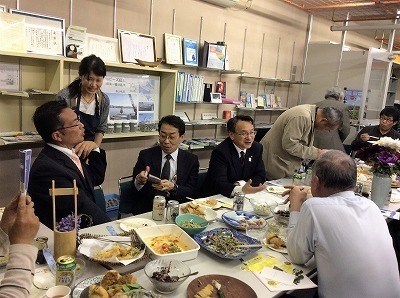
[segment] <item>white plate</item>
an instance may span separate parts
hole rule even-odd
[[[272,244],[268,244],[266,239],[264,239],[263,242],[266,246],[268,248],[272,250],[280,253],[287,254],[288,252],[286,247],[275,248]]]
[[[120,227],[122,230],[127,232],[131,230],[145,227],[158,225],[155,222],[149,219],[141,218],[129,218],[131,219],[127,219],[120,221]]]
[[[203,209],[205,214],[204,218],[209,222],[216,220],[217,216],[217,212],[211,208],[203,206],[204,205],[196,204],[196,202],[190,202],[186,204],[188,204],[192,203],[193,204],[198,205]],[[180,214],[184,214],[188,212],[183,212],[181,208],[180,209]],[[197,213],[196,215],[198,215]],[[201,216],[200,214],[199,216]]]
[[[201,205],[207,207],[211,208],[215,210],[216,209],[218,209],[222,207],[221,203],[217,201],[216,205],[213,206],[208,204],[207,203],[208,198],[204,198],[200,199],[197,199],[193,201],[193,202]]]
[[[267,186],[266,190],[271,193],[278,194],[280,195],[284,193],[284,192],[288,190],[288,189],[285,188],[281,186]]]

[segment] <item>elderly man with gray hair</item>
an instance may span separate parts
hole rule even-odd
[[[337,87],[330,87],[326,92],[325,96],[325,100],[316,103],[317,107],[323,108],[326,107],[333,107],[337,109],[342,112],[343,116],[343,123],[338,129],[329,131],[316,131],[314,139],[314,146],[321,149],[333,149],[340,150],[345,152],[343,142],[348,136],[350,131],[350,127],[349,106],[343,102],[344,94],[341,88]]]
[[[316,261],[318,276],[318,291],[319,297],[357,297],[370,298],[381,297],[394,298],[400,296],[400,281],[395,252],[386,222],[375,202],[354,194],[357,177],[357,169],[354,161],[346,154],[337,150],[330,150],[319,157],[313,166],[311,189],[313,197],[307,199],[307,191],[302,187],[293,187],[289,193],[290,209],[290,215],[287,236],[287,249],[291,261],[297,264],[305,264],[314,256]]]
[[[323,108],[319,108],[315,105],[306,104],[293,107],[281,114],[275,122],[272,127],[262,139],[260,143],[263,145],[263,154],[262,156],[266,170],[266,176],[267,180],[272,180],[287,177],[292,177],[295,170],[299,169],[303,160],[315,160],[326,150],[315,147],[313,144],[315,130],[322,130],[327,131],[334,130],[341,126],[342,122],[342,113],[335,108],[329,107]]]

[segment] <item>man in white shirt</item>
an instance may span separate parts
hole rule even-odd
[[[316,260],[318,275],[319,297],[354,297],[373,298],[380,297],[391,298],[400,297],[400,282],[397,261],[387,225],[378,207],[371,201],[360,196],[356,196],[353,191],[356,183],[357,175],[355,162],[342,151],[332,150],[321,155],[314,165],[311,186],[313,197],[307,200],[307,192],[301,187],[294,187],[289,193],[290,207],[290,217],[287,235],[287,247],[290,259],[296,264],[304,264],[314,256]]]

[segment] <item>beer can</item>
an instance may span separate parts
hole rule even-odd
[[[165,211],[166,201],[164,196],[155,196],[153,202],[152,220],[160,221],[164,219],[164,215]]]
[[[175,220],[176,218],[179,214],[179,202],[175,200],[171,200],[167,202],[166,217],[166,223],[175,223]]]
[[[73,288],[75,284],[75,280],[76,264],[75,259],[73,256],[69,255],[63,255],[65,256],[60,256],[57,260],[56,269],[57,267],[56,274],[56,285],[64,285]]]

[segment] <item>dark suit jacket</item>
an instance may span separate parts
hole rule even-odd
[[[257,142],[253,142],[252,147],[246,150],[245,161],[244,166],[242,171],[240,159],[236,149],[233,144],[232,140],[228,137],[213,150],[210,161],[205,185],[207,186],[207,190],[203,189],[203,193],[208,195],[221,194],[229,198],[235,186],[234,183],[240,180],[249,181],[247,180],[252,179],[252,186],[257,186],[261,183],[265,183],[265,169],[262,157],[262,153],[263,149],[262,145]]]
[[[185,202],[187,197],[193,197],[196,192],[197,182],[198,178],[199,164],[197,156],[189,152],[179,149],[177,160],[177,171],[176,173],[177,179],[176,183],[178,188],[175,192],[171,192],[169,197],[165,198],[168,200],[177,200],[180,202]],[[133,175],[134,179],[141,171],[145,170],[146,166],[150,166],[150,174],[158,177],[160,176],[162,159],[162,150],[160,146],[157,146],[140,151],[137,162],[133,170]],[[134,186],[134,197],[135,203],[132,212],[134,214],[138,214],[152,210],[152,203],[154,196],[160,194],[151,186],[152,182],[147,182],[139,192]]]
[[[80,171],[71,159],[65,154],[46,144],[44,148],[33,163],[30,173],[28,192],[34,202],[35,213],[43,224],[53,229],[53,217],[52,198],[49,194],[49,190],[52,186],[52,180],[55,180],[55,188],[69,188],[73,187],[73,180],[75,179],[79,193],[78,196],[78,214],[86,214],[92,217],[93,223],[95,225],[110,221],[109,217],[95,204],[94,189],[94,185],[99,185],[103,182],[107,165],[105,151],[100,149],[101,153],[95,152],[91,152],[88,158],[90,162],[88,166],[82,159],[81,161],[85,177],[83,177]],[[74,212],[74,203],[73,196],[56,196],[56,211],[57,221],[62,218]]]

